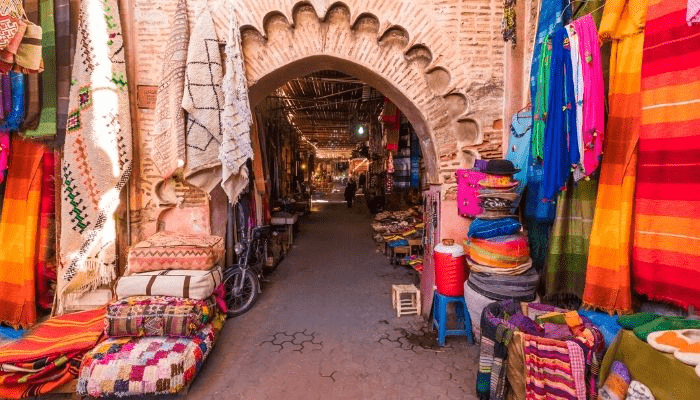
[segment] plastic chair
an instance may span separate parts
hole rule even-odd
[[[463,296],[456,296],[452,297],[443,295],[435,291],[433,299],[432,318],[433,325],[438,331],[438,345],[444,346],[446,336],[466,336],[469,343],[474,344],[470,316]],[[455,310],[458,326],[454,329],[447,329],[447,306],[451,303],[455,303]]]

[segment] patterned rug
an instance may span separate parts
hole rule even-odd
[[[119,203],[119,194],[128,181],[132,167],[132,149],[131,126],[123,42],[117,0],[106,0],[102,2],[82,2],[78,30],[77,49],[73,63],[72,82],[67,129],[62,167],[62,182],[60,264],[58,284],[58,312],[62,313],[65,303],[98,286],[111,283],[115,277],[116,264],[115,243],[116,229],[113,217]]]

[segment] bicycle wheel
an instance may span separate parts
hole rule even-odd
[[[259,292],[260,284],[256,275],[250,269],[244,269],[243,273],[240,269],[235,271],[225,278],[224,285],[226,292],[226,298],[228,309],[227,315],[229,318],[240,315],[248,311],[255,303],[259,296]],[[239,285],[242,278],[244,284]],[[240,290],[237,289],[240,285]]]

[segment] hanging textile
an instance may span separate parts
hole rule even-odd
[[[56,109],[57,95],[56,86],[57,82],[56,77],[55,29],[54,20],[54,7],[53,0],[40,0],[40,15],[41,27],[43,32],[42,36],[41,47],[42,55],[45,65],[45,69],[41,77],[41,93],[42,103],[38,126],[33,130],[27,130],[22,133],[24,137],[35,138],[54,136],[56,133]]]
[[[579,302],[582,297],[585,283],[586,269],[590,235],[595,207],[597,184],[596,180],[585,180],[574,184],[570,181],[567,189],[559,194],[555,222],[551,234],[545,272],[545,292],[548,299],[574,296]]]
[[[584,167],[582,158],[584,154],[583,133],[583,107],[584,83],[582,61],[580,55],[580,48],[579,37],[574,26],[570,24],[565,26],[569,40],[570,48],[570,56],[572,65],[573,99],[572,107],[575,111],[576,123],[576,142],[578,146],[578,151],[580,159],[579,163],[572,167],[573,176],[577,181],[585,177]]]
[[[37,267],[36,274],[37,302],[39,306],[50,311],[52,307],[55,290],[56,278],[56,250],[55,246],[56,240],[55,201],[55,159],[53,151],[47,149],[42,159],[42,178],[38,236],[37,247]]]
[[[27,328],[36,321],[35,277],[36,246],[42,178],[41,162],[44,152],[44,147],[36,143],[15,138],[12,141],[12,167],[9,171],[2,214],[0,221],[0,254],[0,322],[16,327]]]
[[[161,178],[167,178],[184,165],[186,157],[185,142],[185,115],[182,104],[185,81],[185,68],[187,64],[187,55],[189,39],[189,26],[186,0],[179,0],[172,23],[172,29],[166,46],[160,83],[158,89],[155,113],[157,117],[153,131],[153,150],[151,154],[155,167],[159,170]]]
[[[538,92],[537,83],[537,77],[539,72],[540,60],[540,53],[547,36],[553,32],[556,28],[561,26],[563,20],[568,20],[570,13],[570,7],[565,6],[564,0],[542,0],[539,12],[537,29],[533,51],[532,67],[530,73],[530,84],[531,98],[533,102],[537,97]],[[535,112],[533,107],[533,113]]]
[[[208,193],[218,184],[217,168],[221,164],[218,158],[222,137],[222,128],[221,113],[223,109],[224,95],[221,88],[223,74],[222,57],[212,17],[209,8],[205,6],[197,18],[188,47],[182,107],[187,113],[186,134],[186,159],[185,178],[192,184]]]
[[[544,141],[546,122],[548,115],[550,88],[550,80],[551,60],[552,50],[551,39],[548,35],[542,45],[540,65],[536,80],[537,95],[534,98],[533,117],[533,126],[532,143],[531,145],[533,157],[539,160],[544,159]]]
[[[119,194],[128,181],[132,167],[131,123],[119,10],[116,0],[107,0],[103,2],[81,2],[81,16],[78,28],[77,49],[73,63],[69,113],[62,165],[62,182],[60,264],[58,283],[58,313],[62,312],[65,303],[103,284],[110,284],[115,276],[116,263],[115,242],[116,230],[114,214],[119,204]]]
[[[33,130],[37,128],[41,111],[41,74],[29,74],[26,78],[26,94],[25,99],[26,103],[25,112],[25,118],[22,124],[21,130]],[[39,0],[24,0],[24,9],[30,22],[35,23],[40,23],[39,18]]]
[[[591,235],[583,303],[606,311],[623,313],[631,311],[630,271],[632,211],[634,200],[634,192],[641,107],[641,71],[646,11],[646,0],[610,0],[606,4],[599,32],[602,39],[612,40],[609,94],[610,107],[604,150],[605,157],[602,163],[594,220]]]
[[[252,116],[248,94],[248,87],[244,68],[241,43],[240,31],[233,0],[228,0],[229,8],[228,13],[229,19],[228,36],[225,48],[226,64],[222,88],[224,93],[224,108],[222,114],[222,131],[223,141],[219,155],[222,166],[222,186],[228,197],[230,203],[235,203],[242,192],[248,186],[249,176],[246,161],[253,158],[253,153],[250,135],[252,123]]]
[[[571,23],[577,34],[579,47],[579,59],[581,59],[584,91],[582,101],[582,118],[581,125],[583,142],[578,145],[584,150],[581,154],[583,167],[583,176],[589,176],[597,170],[602,155],[605,127],[605,108],[604,87],[601,57],[597,31],[593,18],[590,14]]]
[[[24,75],[17,72],[11,71],[9,75],[11,83],[10,95],[11,99],[11,105],[10,112],[5,115],[5,119],[0,126],[0,130],[7,131],[17,131],[19,128],[24,117]]]
[[[56,31],[55,36],[56,78],[56,96],[57,100],[56,107],[56,136],[59,146],[63,142],[65,135],[69,101],[71,70],[70,62],[71,64],[70,49],[71,45],[70,4],[70,0],[54,0],[54,15]]]
[[[686,21],[688,25],[696,23],[700,23],[700,0],[687,0]]]
[[[685,0],[649,0],[642,69],[642,108],[635,201],[633,272],[633,289],[654,299],[668,301],[683,307],[700,307],[700,232],[700,131],[700,25],[686,25],[684,12],[686,5]]]
[[[529,168],[528,161],[529,160],[532,131],[532,115],[531,111],[523,111],[513,115],[511,125],[507,151],[506,155],[506,159],[510,160],[519,171],[512,177],[519,182],[515,190],[518,195],[522,194],[528,181],[527,177]]]

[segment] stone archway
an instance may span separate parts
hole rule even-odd
[[[353,75],[379,90],[403,111],[419,136],[429,178],[433,183],[442,181],[436,141],[442,138],[456,138],[459,147],[478,144],[483,140],[476,120],[466,117],[469,99],[452,84],[451,71],[437,63],[430,49],[424,45],[412,43],[409,33],[402,26],[382,24],[374,14],[362,13],[355,16],[344,3],[337,3],[328,8],[322,19],[309,2],[296,3],[291,12],[292,22],[280,11],[269,12],[263,19],[262,32],[248,24],[241,27],[242,46],[247,77],[249,83],[251,105],[255,106],[274,90],[291,79],[324,69],[331,69]],[[476,158],[478,154],[465,152],[467,158]],[[473,159],[466,159],[459,164],[469,164]]]

